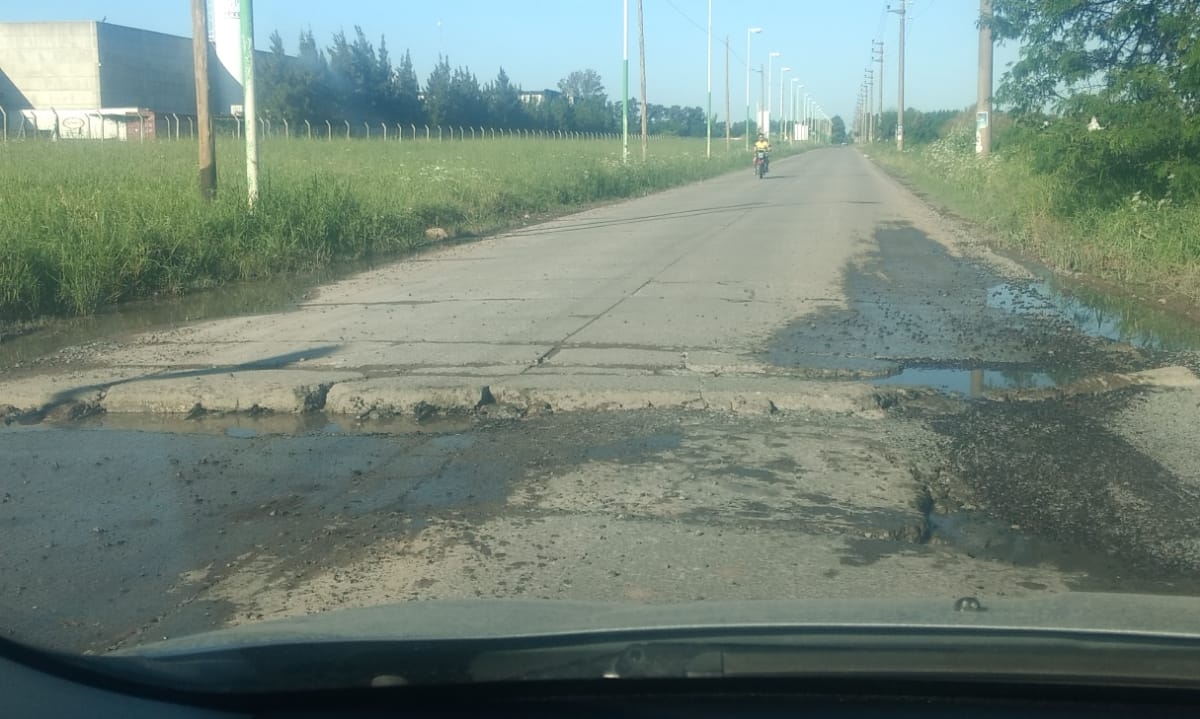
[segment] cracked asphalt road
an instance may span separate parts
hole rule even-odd
[[[1081,321],[1078,302],[941,218],[852,149],[829,149],[779,161],[767,182],[737,174],[413,257],[327,285],[285,311],[166,327],[91,343],[0,376],[0,402],[10,426],[0,431],[0,523],[6,540],[0,582],[5,632],[40,643],[96,651],[273,617],[392,601],[480,597],[536,597],[641,601],[814,597],[1015,597],[1074,590],[1195,592],[1200,559],[1200,470],[1186,427],[1200,426],[1195,327],[1174,335],[1170,348],[1110,330],[1121,318]]]

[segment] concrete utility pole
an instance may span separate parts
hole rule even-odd
[[[751,116],[750,109],[750,90],[751,68],[751,39],[753,34],[762,32],[762,27],[748,27],[747,32],[746,77],[745,82],[745,126],[744,131],[745,149],[749,151],[750,145],[750,139],[749,141]]]
[[[873,95],[873,71],[867,70],[864,77],[866,94],[865,99],[865,103],[867,122],[867,137],[868,143],[874,142],[874,118]]]
[[[729,37],[727,34],[725,42],[725,125],[726,145],[727,153],[731,146],[731,109],[730,86],[729,60],[730,56]]]
[[[193,54],[199,145],[199,189],[202,199],[211,200],[216,197],[217,179],[215,153],[215,144],[212,129],[208,67],[208,55],[209,51],[207,21],[207,9],[205,0],[192,0]]]
[[[876,124],[876,134],[881,136],[882,132],[883,98],[884,80],[884,70],[883,66],[884,52],[882,41],[873,41],[873,57],[878,63],[877,79],[878,93],[878,101],[877,110],[878,118]]]
[[[245,140],[246,144],[246,164],[248,203],[251,208],[256,204],[258,197],[258,166],[259,162],[258,143],[258,121],[256,109],[253,22],[253,0],[241,0],[240,11],[242,50],[242,65],[244,100],[244,112],[246,120]]]
[[[628,85],[629,71],[628,48],[628,0],[624,0],[623,7],[623,63],[622,86],[622,155],[623,163],[628,163],[629,152],[628,119],[628,102],[629,92]]]
[[[706,120],[706,157],[711,159],[712,151],[712,41],[712,0],[708,0],[708,7],[707,30],[707,97]]]
[[[903,151],[904,111],[904,95],[905,75],[904,71],[905,55],[905,21],[907,0],[900,0],[899,10],[888,10],[899,15],[898,76],[898,112],[896,138],[898,151]]]
[[[641,136],[642,158],[644,162],[648,155],[648,115],[646,81],[645,48],[644,37],[643,4],[642,0],[638,0],[638,20],[640,67],[641,113]]]
[[[978,156],[985,157],[990,154],[991,139],[990,126],[992,104],[991,100],[993,83],[993,43],[990,22],[992,18],[992,0],[980,0],[978,85],[976,151]]]

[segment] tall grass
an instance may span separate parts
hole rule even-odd
[[[974,156],[973,137],[960,128],[934,143],[898,153],[891,147],[873,146],[867,151],[880,165],[904,179],[933,203],[982,226],[1003,246],[1039,260],[1058,270],[1078,272],[1121,285],[1149,287],[1195,299],[1200,298],[1200,207],[1145,201],[1138,192],[1116,207],[1086,209],[1067,214],[1054,201],[1060,190],[1049,175],[1034,173],[1026,148],[1016,146],[982,159]]]
[[[191,143],[10,143],[0,148],[0,320],[50,313],[86,314],[111,303],[322,266],[336,261],[402,254],[424,245],[426,228],[439,227],[451,234],[478,233],[510,226],[526,217],[558,212],[587,203],[638,195],[745,167],[745,153],[720,151],[706,159],[703,140],[660,140],[651,143],[649,160],[621,163],[619,146],[599,141],[506,138],[455,142],[316,141],[271,139],[262,146],[262,197],[252,212],[246,204],[241,147],[229,140],[218,146],[219,196],[213,203],[198,199],[194,147]]]

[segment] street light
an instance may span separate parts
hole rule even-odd
[[[767,94],[765,107],[766,131],[766,136],[770,138],[770,118],[772,106],[772,100],[771,96],[772,90],[772,63],[774,58],[781,56],[781,52],[771,51],[768,56],[768,63],[766,81],[766,92]]]
[[[788,132],[789,136],[789,140],[794,140],[794,128],[799,116],[797,105],[798,96],[796,90],[804,87],[798,78],[791,78],[789,93],[789,127]]]
[[[780,91],[779,95],[780,111],[780,140],[784,140],[784,128],[783,124],[784,112],[784,75],[792,70],[790,67],[781,67],[780,74]]]
[[[747,30],[747,46],[746,69],[746,95],[745,102],[746,110],[744,136],[745,136],[745,148],[749,150],[750,97],[751,50],[751,38],[752,34],[762,33],[762,27],[749,27]]]

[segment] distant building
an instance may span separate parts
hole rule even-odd
[[[5,111],[9,135],[38,135],[56,138],[128,139],[150,138],[188,132],[196,111],[191,39],[101,22],[63,22],[0,23],[0,107]],[[239,83],[212,54],[209,62],[215,114],[230,113],[229,103],[221,104],[220,99],[242,97]]]
[[[563,97],[563,93],[549,89],[538,91],[521,91],[518,96],[523,103],[534,105],[540,105],[546,101],[558,98]],[[573,104],[573,98],[570,98],[571,104]]]

